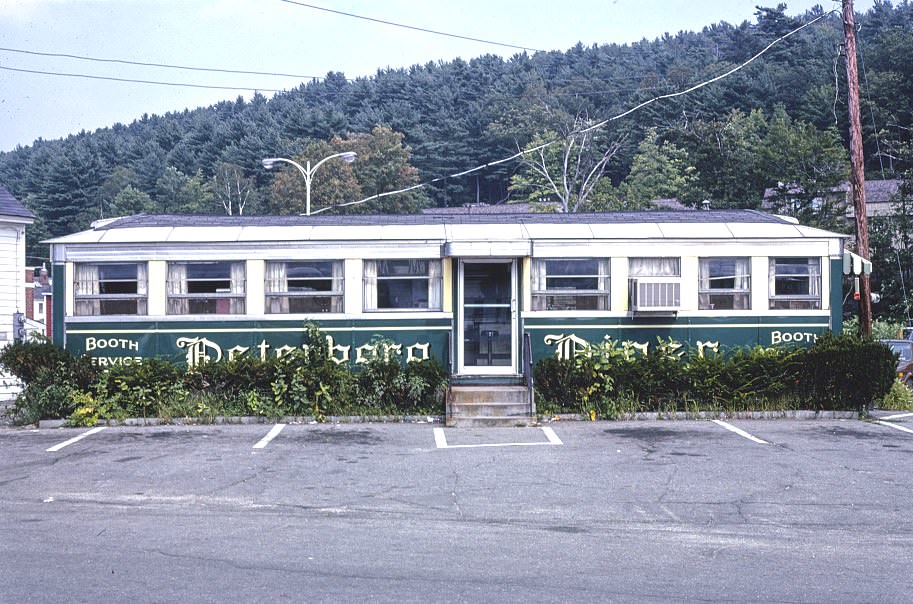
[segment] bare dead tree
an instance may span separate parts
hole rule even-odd
[[[225,163],[219,163],[213,178],[213,193],[220,202],[228,215],[243,215],[243,211],[253,192],[254,188],[252,179],[244,177],[243,168],[235,164]]]

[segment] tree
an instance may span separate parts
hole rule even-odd
[[[127,216],[142,213],[154,213],[156,210],[156,204],[149,195],[129,185],[118,192],[110,204],[109,211],[109,216]]]
[[[248,203],[256,198],[256,190],[253,178],[245,177],[243,168],[239,165],[222,162],[218,162],[209,186],[215,198],[222,206],[228,215],[242,215]]]
[[[312,166],[324,158],[337,153],[353,151],[358,155],[353,163],[333,159],[323,164],[312,174],[311,197],[311,211],[350,202],[356,202],[375,195],[401,190],[419,183],[419,172],[410,162],[411,149],[403,144],[403,135],[383,126],[377,126],[369,133],[351,133],[344,137],[334,137],[328,141],[305,140],[304,152],[293,157],[294,161],[304,166],[310,161]],[[276,171],[267,206],[268,212],[280,214],[299,214],[305,212],[306,184],[301,173],[291,166]],[[428,196],[420,188],[339,209],[349,212],[407,213],[417,211],[428,204]]]
[[[165,213],[212,213],[213,207],[213,197],[208,185],[203,179],[201,172],[197,172],[194,176],[189,177],[173,166],[169,166],[158,180],[156,184],[156,195],[155,200],[159,206],[159,210]]]
[[[767,121],[762,110],[753,110],[747,114],[739,110],[733,110],[723,117],[709,120],[692,120],[681,126],[674,132],[675,142],[687,152],[691,165],[695,166],[697,180],[682,200],[695,205],[707,198],[715,208],[759,208],[769,179],[763,160],[759,152],[767,133]]]
[[[770,121],[768,133],[762,149],[762,155],[770,180],[775,182],[772,201],[777,212],[797,217],[801,223],[828,229],[845,231],[847,227],[845,217],[846,199],[839,186],[848,176],[848,154],[841,144],[839,136],[834,129],[820,131],[810,124],[792,120],[783,107],[778,107]]]
[[[645,209],[651,206],[651,202],[658,199],[689,197],[697,180],[696,169],[691,165],[687,152],[670,142],[660,141],[655,128],[650,128],[640,144],[631,164],[631,170],[620,186],[618,196],[622,201],[622,205],[628,209]]]
[[[329,160],[312,173],[311,184],[311,213],[324,207],[359,199],[361,195],[361,189],[350,164],[340,160]],[[305,214],[306,209],[307,188],[305,178],[298,170],[285,164],[281,164],[274,169],[275,173],[266,207],[269,213],[281,215]],[[305,140],[304,152],[291,158],[304,167],[310,161],[312,165],[338,152],[329,141]]]
[[[525,149],[520,170],[511,179],[510,190],[521,195],[530,202],[556,201],[561,212],[577,212],[586,206],[590,196],[597,188],[609,162],[616,154],[620,146],[617,141],[610,141],[600,129],[588,129],[594,124],[586,118],[579,117],[560,135],[552,131],[542,131]]]
[[[404,135],[385,126],[375,126],[370,134],[360,133],[351,133],[344,139],[336,137],[331,141],[331,145],[340,152],[351,150],[357,152],[357,159],[351,166],[363,196],[368,197],[407,188],[420,182],[419,171],[411,165],[411,149],[403,143]],[[365,212],[394,213],[414,213],[427,206],[430,200],[423,189],[413,189],[385,197],[352,207],[352,211]]]

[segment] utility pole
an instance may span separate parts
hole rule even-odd
[[[851,186],[856,227],[857,254],[866,260],[870,260],[865,192],[864,187],[864,163],[862,139],[854,16],[853,4],[852,0],[842,0],[847,77],[851,170]],[[858,276],[860,281],[859,298],[859,328],[861,335],[872,336],[871,289],[869,274],[864,273]]]

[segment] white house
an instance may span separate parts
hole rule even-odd
[[[0,348],[4,347],[15,340],[13,326],[14,314],[18,312],[25,313],[25,285],[22,278],[25,268],[25,228],[34,221],[35,216],[10,194],[4,187],[0,184]],[[5,403],[13,399],[19,391],[19,386],[11,376],[0,373],[0,403]]]

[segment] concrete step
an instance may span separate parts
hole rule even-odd
[[[537,425],[535,417],[478,417],[462,416],[460,417],[448,417],[446,424],[449,427],[461,427],[465,428],[486,427],[528,427]]]
[[[534,410],[530,408],[529,390],[524,386],[498,385],[454,385],[450,388],[446,425],[471,427],[482,426],[526,426],[535,424]]]

